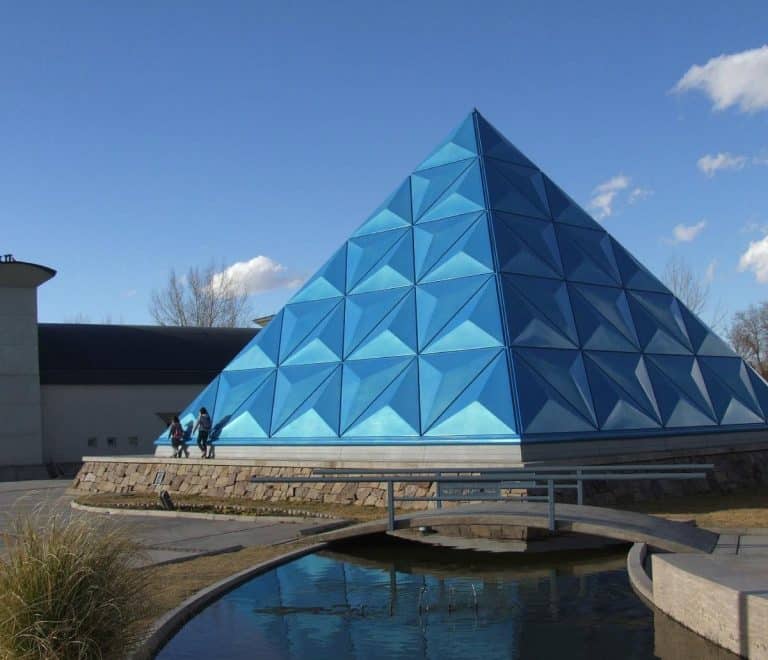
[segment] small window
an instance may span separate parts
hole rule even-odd
[[[107,446],[110,447],[115,447],[116,445],[116,438],[114,437],[108,437],[107,440]]]
[[[139,438],[136,436],[132,436],[128,437],[128,445],[131,447],[138,447],[139,443]]]
[[[87,440],[87,446],[90,447],[97,447],[98,445],[98,441],[96,437],[89,437]]]

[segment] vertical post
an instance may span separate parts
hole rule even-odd
[[[548,502],[548,525],[550,531],[555,531],[556,527],[555,520],[555,505],[554,484],[554,480],[550,478],[547,482]]]
[[[441,510],[442,506],[442,482],[437,480],[436,485],[436,508]],[[442,477],[442,473],[438,471],[437,475],[438,479]]]
[[[395,514],[394,491],[394,484],[391,479],[387,481],[387,492],[388,514],[388,531],[395,531]]]
[[[583,502],[583,491],[582,470],[578,468],[576,472],[577,478],[577,504],[582,506]]]

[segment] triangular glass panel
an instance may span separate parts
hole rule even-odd
[[[378,263],[371,268],[367,274],[350,292],[354,293],[381,290],[412,285],[414,280],[413,267],[414,261],[412,235],[408,230],[397,243],[386,252]]]
[[[587,356],[585,364],[598,420],[598,424],[601,429],[622,430],[647,429],[658,428],[661,422],[656,413],[649,410],[647,397],[643,395],[642,399],[646,405],[640,405],[624,388],[620,387],[618,381],[609,377],[607,373]],[[619,355],[633,358],[636,363],[642,359],[640,355],[622,354],[612,354],[605,355]],[[623,379],[625,382],[632,379],[633,374],[626,374]],[[635,392],[641,389],[636,382]]]
[[[440,331],[468,302],[473,295],[489,280],[491,276],[476,276],[431,283],[418,286],[416,293],[418,337],[420,351],[429,344]]]
[[[292,365],[340,361],[342,356],[342,342],[344,331],[344,305],[343,301],[330,312],[294,350],[283,360],[281,364]]]
[[[684,321],[688,336],[695,353],[698,355],[709,356],[736,357],[736,355],[730,347],[682,304],[678,304],[678,308]]]
[[[626,353],[606,351],[587,351],[585,361],[588,375],[592,380],[592,375],[596,370],[600,370],[603,376],[614,382],[615,386],[625,393],[625,398],[631,399],[635,406],[639,408],[647,415],[660,422],[661,418],[643,356],[639,353]],[[597,406],[599,392],[592,386],[593,400]]]
[[[352,236],[360,236],[403,227],[410,225],[412,221],[411,206],[410,176],[397,189],[362,225]]]
[[[556,280],[515,275],[502,275],[502,288],[510,340],[513,345],[537,347],[566,348],[578,348],[578,339],[565,282]]]
[[[349,295],[346,299],[344,342],[344,357],[348,357],[382,320],[390,313],[412,288],[398,288],[360,294]]]
[[[427,169],[478,156],[478,148],[475,133],[474,118],[471,113],[448,138],[426,159],[417,167],[416,171]]]
[[[347,280],[346,289],[349,293],[384,257],[402,238],[411,233],[410,228],[402,228],[349,239],[347,246]]]
[[[288,366],[279,369],[277,379],[271,427],[273,435],[286,421],[320,386],[327,379],[333,374],[338,367],[337,362],[328,364]]]
[[[400,436],[411,436],[419,434],[418,385],[416,361],[413,357],[354,361],[344,364],[341,416],[341,430],[344,435],[367,436],[379,437],[383,435]],[[404,401],[399,398],[408,392],[412,400]]]
[[[677,303],[672,295],[635,291],[628,291],[627,296],[632,314],[637,335],[645,352],[668,354],[689,354],[693,351],[687,336],[684,322]]]
[[[519,165],[535,168],[535,165],[523,154],[515,147],[480,114],[476,113],[478,133],[482,151],[484,155]]]
[[[480,213],[471,213],[442,220],[421,224],[414,226],[414,250],[416,279],[420,280],[476,221],[484,215]]]
[[[476,159],[427,210],[419,218],[417,222],[422,223],[462,214],[485,210],[485,199],[481,173],[479,163]]]
[[[669,355],[646,355],[646,363],[660,410],[664,419],[665,426],[693,426],[714,424],[716,417],[700,370],[693,356]],[[670,394],[670,387],[674,388],[675,394]],[[688,403],[684,405],[680,404],[680,399]],[[689,409],[693,406],[698,415]]]
[[[543,177],[552,218],[556,222],[578,226],[600,231],[604,231],[603,228],[564,192],[545,175]]]
[[[596,425],[591,395],[582,357],[579,351],[540,349],[517,349],[513,352],[515,368],[522,360],[563,397],[568,403],[575,410],[591,424]]]
[[[429,428],[493,359],[503,351],[497,349],[481,349],[419,356],[420,403],[422,428]]]
[[[617,266],[614,260],[609,238],[607,234],[568,225],[557,225],[558,240],[566,279],[579,282],[612,286],[620,285],[621,281]]]
[[[623,290],[619,288],[587,285],[574,283],[568,285],[571,303],[583,348],[595,350],[622,351],[639,351],[639,344],[634,329],[634,325]]]
[[[422,170],[411,175],[411,186],[413,217],[415,222],[447,191],[455,180],[476,161],[468,160],[449,164],[427,170]]]
[[[495,278],[491,277],[443,327],[421,351],[425,353],[434,353],[458,350],[499,347],[504,346],[504,340]]]
[[[273,367],[277,365],[279,352],[282,327],[283,311],[281,310],[240,352],[225,368],[226,371],[242,370]]]
[[[422,282],[430,282],[487,273],[493,273],[494,267],[486,215],[482,214],[478,220],[462,235],[422,278]]]
[[[620,272],[623,286],[628,289],[649,291],[663,293],[669,293],[669,290],[625,249],[611,236],[611,244],[616,262]]]
[[[269,436],[270,424],[276,377],[276,370],[271,370],[270,374],[260,384],[257,388],[240,407],[232,413],[231,417],[222,430],[219,437],[223,439],[234,439],[265,438]]]
[[[313,330],[327,319],[332,310],[339,306],[343,306],[343,298],[335,298],[309,302],[290,304],[286,305],[283,311],[283,325],[280,346],[280,363],[288,356],[308,337]],[[266,327],[269,329],[271,323]]]
[[[261,369],[230,371],[222,372],[219,379],[219,385],[215,407],[212,412],[212,419],[216,426],[222,426],[228,422],[231,415],[260,385],[275,369]]]
[[[416,314],[414,289],[410,287],[405,295],[370,332],[366,334],[347,359],[351,360],[415,354],[417,345],[415,320]]]
[[[346,272],[346,244],[305,284],[299,292],[293,296],[290,302],[295,303],[343,296],[345,292]]]
[[[534,217],[546,220],[550,219],[542,177],[540,171],[486,158],[485,163],[486,182],[488,187],[489,203],[494,210]]]
[[[750,419],[750,417],[762,417],[762,412],[754,392],[749,376],[747,367],[739,357],[718,357],[700,356],[698,362],[720,422],[724,424],[754,423],[762,419]],[[738,409],[744,406],[752,415]],[[739,406],[735,406],[731,399],[735,399]]]
[[[476,435],[506,437],[517,437],[516,425],[506,356],[503,351],[488,365],[483,370],[449,406],[424,434],[428,436],[469,436]]]
[[[581,414],[545,379],[525,361],[517,357],[513,351],[514,368],[520,411],[522,430],[525,436],[546,436],[571,433],[589,433],[597,431],[596,427]]]
[[[503,272],[545,277],[562,278],[563,274],[558,247],[552,222],[517,215],[493,212],[495,241],[499,260],[499,268]]]
[[[337,365],[332,374],[312,393],[277,431],[274,436],[284,438],[335,438],[339,436],[339,417],[341,381],[341,367]]]
[[[763,417],[768,417],[768,383],[762,378],[747,364],[747,370],[753,390],[760,405]]]

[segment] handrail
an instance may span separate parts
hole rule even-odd
[[[387,469],[351,468],[314,468],[310,476],[270,477],[251,476],[250,483],[386,483],[389,532],[395,530],[395,501],[434,502],[439,509],[444,501],[547,501],[548,526],[551,531],[556,530],[555,509],[555,490],[577,490],[577,505],[583,505],[583,485],[585,481],[662,480],[686,480],[706,478],[706,471],[714,468],[713,464],[690,464],[650,465],[543,466],[528,468],[391,468]],[[436,492],[434,496],[395,496],[394,483],[419,483],[430,482],[435,484]],[[521,493],[502,495],[500,491],[519,490],[546,491],[546,496]],[[457,488],[465,492],[457,494],[452,493]]]

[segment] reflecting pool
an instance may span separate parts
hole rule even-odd
[[[656,626],[665,625],[667,651],[660,649],[654,633],[654,615],[630,589],[625,569],[626,551],[529,557],[438,550],[421,545],[377,540],[376,547],[346,546],[342,552],[324,552],[299,559],[260,576],[235,589],[190,621],[157,656],[162,660],[178,660],[196,658],[356,659],[385,658],[483,658],[574,658],[733,657],[656,614]]]

